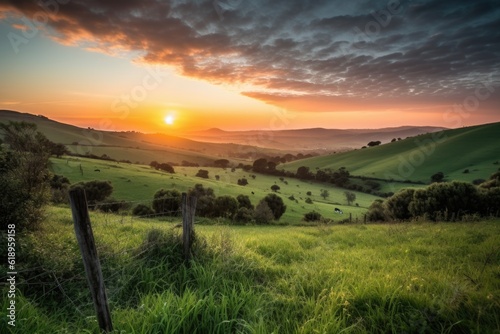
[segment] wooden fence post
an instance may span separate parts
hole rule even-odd
[[[182,225],[183,229],[183,237],[184,257],[187,262],[191,256],[191,247],[193,242],[194,234],[194,220],[196,208],[197,198],[193,196],[188,197],[186,193],[182,193],[182,213],[183,221]]]
[[[112,321],[108,304],[100,262],[98,257],[90,221],[85,193],[84,189],[76,188],[69,191],[69,195],[76,236],[81,252],[87,278],[94,304],[100,329],[107,333],[113,331]]]

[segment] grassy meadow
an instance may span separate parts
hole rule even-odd
[[[294,226],[220,226],[195,225],[197,236],[193,260],[186,265],[181,260],[175,219],[170,222],[153,219],[148,220],[95,212],[90,212],[116,333],[448,333],[500,333],[500,220],[458,223],[354,224],[306,227]],[[19,273],[16,327],[7,326],[5,316],[0,320],[0,333],[97,333],[98,329],[73,229],[70,209],[61,207],[49,207],[42,231],[25,237],[18,253]],[[7,308],[7,299],[2,299],[2,309]]]
[[[292,178],[286,178],[282,182],[279,177],[257,174],[255,179],[250,176],[255,174],[238,169],[233,172],[229,169],[200,167],[175,167],[175,175],[155,170],[148,166],[82,158],[69,157],[67,158],[51,158],[51,171],[56,174],[64,175],[73,183],[98,179],[111,181],[114,189],[112,195],[116,200],[137,201],[143,201],[152,200],[155,192],[162,188],[186,191],[198,183],[214,189],[216,196],[227,195],[235,197],[240,194],[247,195],[255,206],[260,200],[273,191],[269,188],[275,184],[281,186],[278,194],[288,206],[287,210],[281,219],[282,223],[291,224],[300,223],[305,213],[315,210],[327,218],[338,220],[348,218],[351,213],[352,218],[361,220],[368,207],[378,197],[356,191],[356,200],[351,206],[347,205],[344,194],[345,189],[339,188],[330,184],[323,184],[315,182],[307,182]],[[205,169],[209,171],[209,179],[205,179],[195,176],[199,169]],[[246,178],[250,184],[244,186],[237,185],[237,179]],[[321,189],[327,189],[331,195],[325,199],[320,196]],[[344,215],[338,215],[333,212],[335,207],[342,208]],[[314,203],[308,205],[305,201],[309,196]],[[219,174],[219,181],[214,177]],[[306,195],[309,190],[312,196]],[[288,199],[293,195],[295,200]],[[80,169],[82,165],[83,175]]]
[[[431,175],[441,171],[447,180],[460,180],[469,182],[475,179],[486,179],[500,167],[500,148],[498,144],[500,137],[500,123],[493,123],[477,126],[448,130],[435,133],[424,134],[383,145],[331,155],[321,156],[293,162],[284,165],[284,169],[294,171],[301,166],[308,166],[312,171],[317,167],[324,169],[329,168],[337,169],[344,166],[354,175],[378,178],[388,180],[392,179],[401,181],[408,180],[429,183]],[[468,172],[464,173],[467,168]]]

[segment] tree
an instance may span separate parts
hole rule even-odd
[[[249,196],[240,194],[241,195],[238,195],[236,199],[237,199],[239,207],[242,208],[242,207],[247,208],[253,210],[254,208],[254,207],[251,202]]]
[[[197,199],[196,214],[203,217],[213,217],[215,214],[214,210],[215,204],[215,196],[214,192],[212,188],[206,188],[201,184],[196,184],[194,188],[189,189],[188,196],[195,196]]]
[[[226,195],[222,196],[220,196],[216,198],[214,212],[215,210],[215,216],[227,218],[231,218],[232,217],[237,213],[238,209],[238,201],[233,197]]]
[[[329,182],[331,178],[331,176],[326,172],[322,170],[318,170],[315,177],[317,181],[324,182]]]
[[[350,205],[356,200],[356,194],[349,191],[345,191],[344,193],[346,200],[349,206]]]
[[[327,196],[328,198],[329,196],[330,195],[328,190],[324,189],[322,189],[320,194],[322,198],[326,200]]]
[[[332,174],[331,182],[340,187],[344,187],[348,182],[349,184],[349,178],[350,174],[348,170],[344,167],[341,167],[340,169]]]
[[[265,158],[261,158],[254,161],[252,169],[255,172],[265,173],[268,165],[267,166],[267,161]]]
[[[230,162],[229,160],[225,159],[219,159],[214,161],[214,166],[217,167],[223,168],[227,168]]]
[[[370,147],[371,147],[380,145],[381,143],[381,141],[371,141],[366,145]]]
[[[385,203],[385,206],[387,210],[387,214],[393,219],[400,220],[404,220],[411,219],[412,215],[409,209],[410,203],[412,202],[415,189],[403,189],[397,193],[387,199]]]
[[[313,178],[313,174],[309,172],[309,167],[305,166],[302,166],[298,168],[296,173],[296,177],[300,179],[309,179]]]
[[[432,175],[431,177],[431,181],[432,183],[437,182],[442,182],[444,178],[444,176],[443,172],[439,172],[437,173]]]
[[[37,129],[36,125],[32,123],[12,122],[5,124],[0,123],[0,131],[6,146],[0,145],[0,206],[1,218],[0,229],[7,229],[7,224],[15,224],[18,232],[24,229],[33,230],[37,228],[42,220],[45,206],[50,198],[50,174],[48,168],[49,158],[51,154],[49,140],[41,133]]]
[[[201,169],[197,172],[196,176],[199,177],[208,179],[209,177],[209,172],[210,171]]]
[[[282,199],[282,198],[275,194],[269,194],[262,200],[265,201],[273,213],[275,219],[278,220],[283,215],[287,208]]]
[[[271,161],[270,160],[267,164],[267,168],[268,172],[274,172],[276,169],[277,164],[275,162]]]
[[[61,175],[53,175],[52,179],[50,181],[51,194],[52,194],[51,198],[53,203],[61,203],[68,202],[68,191],[70,186],[70,182],[69,179]]]
[[[272,185],[271,188],[272,191],[276,192],[281,189],[280,188],[278,185]]]
[[[259,224],[269,224],[274,218],[274,214],[265,200],[261,200],[255,209],[254,214],[254,218],[256,223]]]
[[[247,185],[248,184],[248,180],[245,178],[241,178],[243,179],[238,179],[237,184],[243,186]]]
[[[58,143],[54,143],[49,141],[48,143],[50,150],[51,155],[55,155],[58,159],[59,158],[63,155],[70,153],[66,146],[64,144]]]
[[[177,189],[170,190],[160,189],[154,194],[153,205],[152,203],[153,209],[157,214],[171,216],[175,216],[179,215],[180,211],[181,203],[181,194]]]
[[[387,220],[384,207],[383,205],[383,201],[379,199],[376,199],[370,206],[366,215],[367,220],[372,222],[385,221]]]
[[[483,206],[481,194],[475,186],[469,183],[454,181],[449,183],[435,183],[424,189],[419,189],[415,190],[412,200],[409,205],[409,210],[413,217],[424,216],[432,220],[440,220],[438,219],[450,220],[453,215],[463,213],[480,213]]]
[[[234,218],[237,222],[247,223],[251,221],[254,215],[254,211],[255,210],[244,207],[240,207],[237,212]],[[271,213],[270,213],[271,215],[273,214]]]
[[[111,195],[113,191],[113,187],[110,181],[93,180],[93,181],[84,182],[80,182],[74,185],[70,188],[82,188],[85,192],[88,203],[92,205],[96,204],[96,203],[104,200]]]
[[[157,165],[156,169],[164,171],[170,173],[175,173],[174,169],[170,164],[166,163],[161,163]]]
[[[311,211],[311,212],[305,214],[303,220],[307,222],[320,221],[322,217],[321,214],[315,211]]]
[[[194,196],[198,198],[196,199],[199,199],[204,196],[215,197],[215,196],[214,192],[212,188],[206,188],[202,185],[204,184],[195,184],[194,188],[190,188],[188,191],[188,196]]]

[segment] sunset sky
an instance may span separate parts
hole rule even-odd
[[[127,0],[97,1],[72,0],[10,1],[0,0],[0,108],[44,115],[59,121],[108,130],[136,130],[148,132],[168,132],[197,130],[216,127],[228,130],[264,129],[273,130],[313,127],[336,128],[375,128],[405,125],[433,125],[451,128],[500,121],[500,5],[499,1],[389,0],[380,1],[350,0],[325,0],[309,1],[287,0],[262,1],[224,0],[145,1]]]

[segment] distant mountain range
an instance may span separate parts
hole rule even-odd
[[[288,150],[292,149],[305,151],[326,152],[348,150],[355,148],[359,148],[371,141],[380,141],[385,144],[395,138],[399,138],[403,139],[426,133],[438,132],[447,129],[442,127],[424,126],[402,126],[400,127],[395,127],[376,129],[334,129],[316,128],[274,131],[268,130],[238,131],[225,131],[217,128],[213,128],[203,131],[192,132],[187,135],[190,139],[206,142],[217,143],[228,143],[245,144],[255,146],[284,150]]]
[[[147,134],[136,132],[119,132],[91,130],[55,121],[44,116],[7,110],[0,110],[0,122],[12,120],[34,122],[49,139],[71,146],[75,143],[87,143],[91,146],[137,147],[142,149],[155,150],[175,149],[189,151],[189,156],[194,152],[207,156],[228,156],[232,153],[257,152],[270,155],[277,154],[281,151],[288,153],[310,153],[314,152],[322,154],[337,151],[343,151],[361,147],[372,141],[389,142],[393,139],[411,137],[421,134],[440,131],[446,129],[441,127],[423,126],[406,126],[376,129],[334,129],[316,128],[274,131],[270,130],[236,131],[227,131],[216,128],[173,136],[165,134]]]

